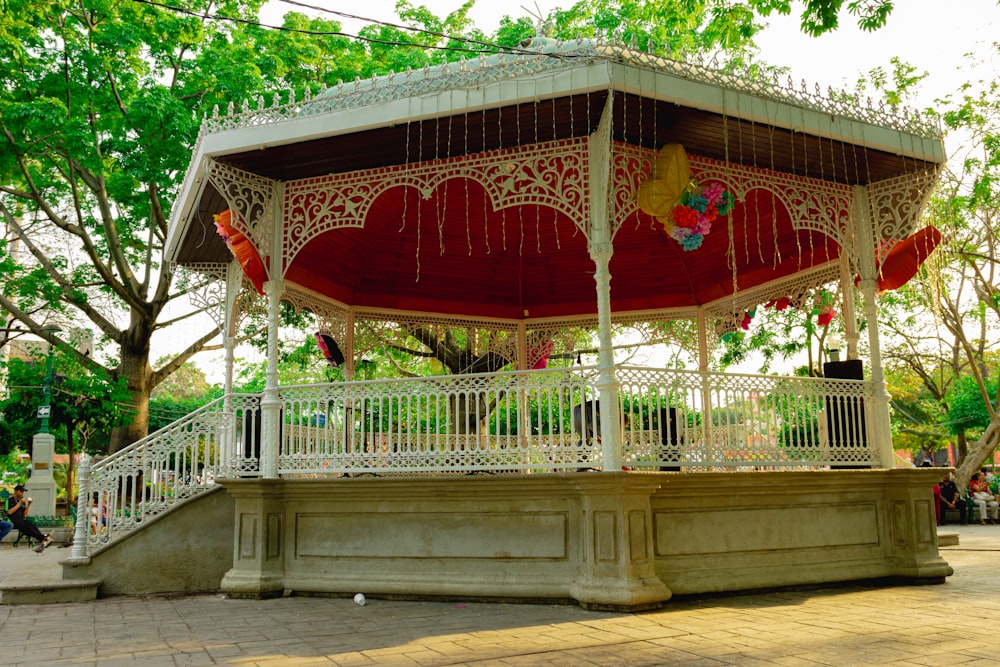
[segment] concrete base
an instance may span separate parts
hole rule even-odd
[[[232,566],[233,500],[220,488],[181,504],[147,521],[142,528],[94,551],[89,558],[79,559],[68,558],[62,562],[62,576],[65,581],[100,581],[100,595],[134,595],[160,593],[194,593],[218,591],[223,574]]]
[[[532,600],[574,600],[587,608],[633,610],[658,606],[675,594],[693,594],[871,579],[940,582],[953,571],[939,555],[931,492],[937,471],[901,469],[800,472],[704,473],[583,473],[518,477],[376,478],[223,481],[236,503],[233,567],[224,577],[221,590],[242,597],[262,597],[299,592],[315,594]]]
[[[937,470],[897,469],[891,470],[782,471],[729,474],[675,475],[652,500],[656,531],[657,574],[675,594],[695,594],[873,579],[923,580],[932,583],[942,582],[953,570],[939,555],[932,492]]]

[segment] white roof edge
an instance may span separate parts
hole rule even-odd
[[[226,115],[207,118],[203,127],[211,134],[237,129],[279,124],[310,116],[328,116],[349,109],[369,109],[397,101],[427,100],[464,92],[469,96],[480,90],[506,89],[505,83],[526,87],[569,72],[591,72],[601,68],[615,69],[615,75],[608,75],[609,86],[648,95],[646,88],[637,88],[635,82],[655,79],[675,81],[684,88],[695,89],[707,86],[729,97],[751,99],[800,112],[852,121],[866,127],[890,129],[915,137],[940,140],[942,133],[939,125],[909,110],[897,107],[876,107],[860,105],[852,94],[830,91],[825,95],[818,90],[795,89],[790,81],[782,83],[776,78],[740,76],[695,64],[680,62],[616,46],[596,45],[590,40],[561,43],[556,47],[543,43],[541,52],[497,55],[346,83],[326,90],[316,97],[297,101],[291,95],[287,103],[266,107],[262,98],[253,110],[247,102],[238,112],[232,106]],[[585,92],[596,89],[594,82],[578,81],[576,73],[570,75],[573,85],[561,92]],[[502,97],[486,107],[515,102],[515,98]],[[441,113],[453,107],[439,105],[431,113]],[[415,120],[422,115],[417,113],[409,116]],[[552,86],[550,95],[559,90]]]

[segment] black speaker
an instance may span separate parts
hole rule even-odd
[[[665,465],[660,467],[659,471],[679,471],[682,420],[684,419],[682,411],[674,406],[659,409],[659,428],[661,440],[661,462],[675,463],[679,465]]]
[[[867,445],[866,413],[863,397],[827,396],[825,401],[828,429],[829,444],[833,461],[842,457],[850,461],[849,449],[865,449]],[[824,377],[831,379],[864,380],[863,362],[859,360],[826,362],[823,367]],[[870,468],[870,465],[838,464],[830,467],[836,469],[849,469]]]

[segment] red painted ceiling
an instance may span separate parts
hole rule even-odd
[[[285,278],[352,306],[518,319],[593,315],[596,311],[594,264],[588,253],[585,236],[564,215],[536,206],[494,211],[479,184],[453,179],[425,199],[414,190],[400,187],[383,193],[375,202],[363,227],[332,230],[306,244]],[[704,304],[831,260],[840,252],[835,243],[814,232],[792,230],[786,210],[766,191],[754,191],[726,217],[717,219],[701,248],[688,252],[664,233],[661,225],[648,215],[636,212],[617,232],[610,269],[613,312],[689,307]]]

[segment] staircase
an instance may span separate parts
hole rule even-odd
[[[255,409],[256,396],[231,395],[213,402],[120,451],[91,465],[85,457],[79,468],[77,523],[73,540],[63,548],[53,545],[40,555],[25,547],[4,549],[0,564],[0,605],[33,604],[89,601],[101,594],[139,594],[161,592],[203,592],[217,588],[232,559],[232,503],[215,480],[229,472],[223,462],[230,460],[236,415]],[[207,525],[199,520],[206,507],[191,512],[191,506],[207,502],[210,518]],[[182,569],[171,565],[172,559],[181,559]]]

